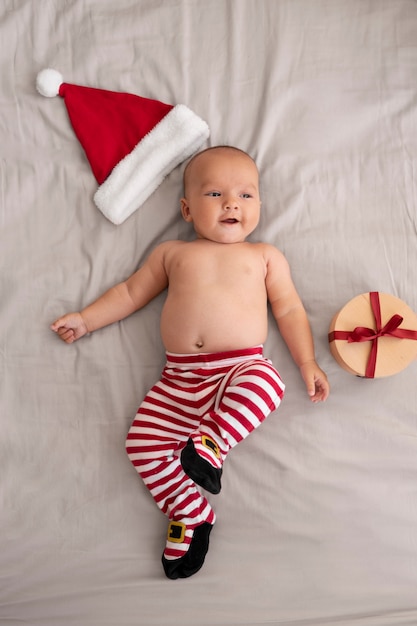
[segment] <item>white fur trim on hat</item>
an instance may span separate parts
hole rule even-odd
[[[204,121],[183,104],[178,104],[135,146],[135,148],[116,165],[109,176],[97,190],[94,196],[95,204],[109,220],[115,224],[121,224],[154,192],[168,173],[197,150],[209,135],[209,127]]]

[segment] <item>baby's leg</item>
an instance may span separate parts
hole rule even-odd
[[[185,413],[175,400],[169,399],[163,383],[159,382],[151,390],[142,404],[130,429],[126,443],[128,456],[145,483],[158,506],[170,519],[167,542],[162,559],[166,575],[171,578],[185,577],[194,574],[203,564],[208,547],[209,535],[216,516],[206,498],[202,496],[193,480],[185,474],[178,456],[191,431],[195,429],[198,423],[198,418]]]
[[[220,492],[220,475],[223,462],[230,449],[247,437],[270,413],[278,407],[283,396],[285,387],[278,373],[270,362],[266,358],[246,361],[232,368],[223,381],[218,391],[215,407],[204,416],[199,426],[190,436],[181,458],[183,466],[187,472],[198,484],[205,471],[208,475],[212,475],[213,469],[218,472],[218,482],[213,493]]]

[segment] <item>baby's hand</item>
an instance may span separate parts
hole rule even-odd
[[[54,322],[50,327],[53,331],[57,333],[60,338],[67,343],[72,343],[89,332],[83,318],[80,313],[76,312],[65,315]]]
[[[314,403],[326,400],[329,394],[330,388],[326,375],[320,368],[314,360],[305,363],[300,366],[300,371],[306,385],[308,393],[312,402]]]

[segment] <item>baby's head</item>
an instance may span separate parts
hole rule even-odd
[[[226,146],[218,146],[204,150],[193,157],[185,168],[184,175],[184,196],[181,201],[182,214],[185,220],[192,223],[199,238],[225,243],[233,243],[242,242],[256,228],[260,217],[259,174],[254,160],[245,152],[237,148]]]
[[[216,159],[239,159],[241,163],[248,163],[250,169],[254,170],[258,179],[258,185],[259,183],[259,173],[255,162],[249,154],[238,148],[226,145],[220,145],[208,148],[198,153],[192,157],[185,168],[183,177],[184,195],[186,195],[187,185],[193,178],[199,174],[199,170],[195,171],[195,165],[200,161],[203,171],[205,168],[205,163],[210,162],[211,158]]]

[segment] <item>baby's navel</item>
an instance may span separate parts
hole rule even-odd
[[[202,340],[197,340],[195,345],[196,345],[197,348],[201,349],[203,347],[204,343]]]

